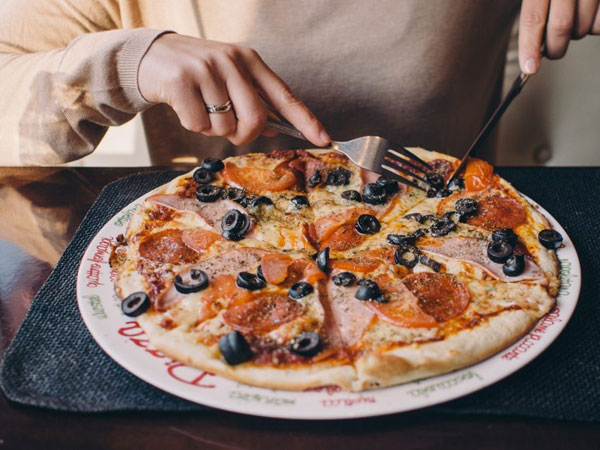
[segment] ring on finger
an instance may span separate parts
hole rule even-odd
[[[225,103],[220,105],[205,105],[206,109],[206,111],[210,114],[221,114],[226,113],[231,110],[232,110],[233,106],[231,100],[229,100]]]

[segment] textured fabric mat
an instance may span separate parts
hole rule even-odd
[[[131,410],[180,411],[204,410],[208,408],[182,400],[155,388],[136,378],[110,359],[94,341],[83,323],[76,304],[75,281],[79,262],[88,243],[109,218],[130,202],[149,190],[170,180],[176,172],[132,175],[107,186],[90,210],[52,273],[37,295],[17,335],[6,352],[0,370],[0,386],[8,398],[14,402],[60,410],[88,412]],[[430,408],[431,411],[462,414],[516,415],[567,420],[600,421],[600,275],[600,200],[600,168],[504,168],[497,171],[518,189],[540,203],[561,223],[575,243],[583,269],[583,285],[579,302],[571,321],[558,339],[538,358],[516,373],[492,386],[457,400]]]

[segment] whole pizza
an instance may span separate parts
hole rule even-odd
[[[407,186],[357,167],[342,154],[332,150],[282,150],[267,154],[249,154],[220,160],[208,157],[200,167],[155,190],[131,218],[126,234],[118,237],[109,261],[118,274],[115,286],[124,313],[137,319],[154,346],[177,361],[248,384],[279,389],[299,390],[333,384],[352,391],[389,386],[455,370],[479,362],[515,342],[554,306],[559,284],[556,250],[563,240],[542,215],[484,161],[473,159],[447,190],[443,185],[459,162],[450,156],[415,148],[414,152],[434,169],[427,175],[430,190]]]

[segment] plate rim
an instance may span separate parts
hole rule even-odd
[[[82,277],[85,258],[97,239],[106,228],[110,228],[114,219],[138,203],[142,202],[160,188],[160,186],[136,198],[110,217],[100,229],[90,240],[79,262],[76,283],[76,298],[79,311],[88,331],[96,343],[112,360],[144,382],[156,388],[182,399],[204,406],[221,410],[260,417],[299,420],[338,420],[380,416],[418,410],[458,399],[492,385],[517,372],[530,363],[549,348],[562,333],[570,321],[579,301],[581,290],[581,266],[579,256],[572,240],[558,221],[538,203],[524,194],[518,193],[524,198],[558,230],[565,238],[563,242],[570,244],[574,259],[570,262],[575,264],[571,271],[575,279],[574,291],[565,297],[573,300],[572,306],[562,318],[562,322],[547,342],[536,348],[510,370],[503,372],[498,376],[493,375],[486,378],[481,384],[461,385],[439,398],[431,397],[421,401],[418,406],[412,406],[405,408],[380,404],[375,408],[355,414],[349,409],[321,410],[304,413],[300,406],[295,406],[293,414],[285,409],[270,410],[264,408],[253,408],[253,404],[239,404],[235,406],[229,403],[219,404],[210,400],[206,401],[193,395],[189,395],[173,382],[163,383],[128,361],[126,356],[106,342],[88,310],[83,308]],[[402,384],[379,389],[347,394],[359,394],[390,390],[403,386],[407,386],[467,372],[474,368],[490,364],[504,352],[520,344],[554,309],[539,319],[536,324],[518,339],[498,352],[479,362],[450,372]],[[301,391],[278,390],[251,386],[249,388],[264,390],[271,392],[290,392],[298,395]]]

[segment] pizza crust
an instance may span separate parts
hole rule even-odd
[[[367,350],[351,364],[327,360],[311,365],[280,367],[247,363],[236,366],[229,365],[222,358],[217,344],[205,345],[196,343],[189,332],[191,325],[168,329],[161,326],[163,315],[155,311],[150,311],[137,318],[152,344],[168,356],[185,364],[247,384],[275,389],[300,390],[334,384],[352,392],[395,385],[446,373],[477,363],[502,350],[528,332],[540,318],[552,308],[555,299],[539,300],[539,309],[530,308],[525,304],[520,304],[524,309],[506,309],[483,320],[473,327],[448,334],[444,339],[403,345],[388,351],[373,352]],[[554,252],[547,250],[537,243],[537,232],[550,226],[548,221],[507,182],[501,178],[500,184],[505,191],[523,205],[528,215],[527,224],[519,227],[518,234],[549,281],[548,293],[555,298],[560,283],[558,276],[558,261]],[[116,292],[122,298],[135,291],[146,291],[148,286],[145,280],[131,264],[126,268],[122,267],[115,283]],[[127,228],[126,237],[130,238],[144,229],[146,217],[151,206],[147,201],[134,214]],[[185,212],[175,219],[179,228],[207,228],[206,223],[194,214]],[[179,191],[184,180],[192,175],[191,171],[154,190],[152,194],[172,194]],[[418,148],[409,149],[427,162],[439,158],[455,163],[454,157]],[[259,246],[261,242],[246,238],[245,243],[225,243],[225,246]],[[127,264],[139,258],[135,246],[129,246]],[[378,247],[375,236],[364,242],[361,248]],[[435,203],[434,199],[422,201],[423,208]],[[315,155],[324,154],[329,150],[308,150]],[[224,251],[220,248],[208,253],[212,254]],[[260,163],[263,156],[253,156]],[[174,226],[173,223],[166,223],[164,227]],[[411,206],[409,202],[401,215]],[[249,160],[241,165],[250,165]]]

